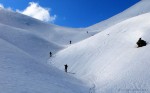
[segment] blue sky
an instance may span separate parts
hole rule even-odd
[[[110,17],[119,13],[128,8],[139,1],[141,0],[0,0],[0,3],[6,8],[10,8],[15,11],[18,10],[22,13],[26,14],[31,15],[31,11],[30,11],[31,7],[27,9],[27,7],[34,5],[33,3],[29,5],[29,2],[33,2],[36,4],[38,4],[37,7],[42,7],[38,9],[41,10],[43,9],[49,10],[49,14],[51,18],[51,20],[48,18],[43,21],[51,21],[55,24],[63,26],[72,27],[85,27],[90,26],[94,24],[104,20]],[[48,13],[45,10],[44,14]],[[35,15],[38,19],[39,15],[38,14],[38,18],[37,15]],[[33,13],[37,13],[36,12],[32,12],[32,14],[33,16]],[[30,12],[28,12],[29,10]],[[41,13],[43,13],[42,11]]]

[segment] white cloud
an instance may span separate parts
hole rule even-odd
[[[57,16],[56,15],[52,16],[51,17],[50,10],[51,9],[41,7],[38,3],[32,2],[30,2],[28,7],[26,9],[22,11],[16,10],[16,11],[21,13],[32,17],[38,19],[42,21],[50,22],[54,22],[54,20],[55,20]]]
[[[4,7],[4,5],[0,3],[0,8],[10,10],[8,11],[13,11],[11,7],[6,7],[8,8]]]
[[[3,4],[0,4],[0,8],[4,8]]]

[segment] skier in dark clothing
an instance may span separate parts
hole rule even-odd
[[[67,64],[63,66],[65,66],[65,72],[67,73],[68,64],[67,66]]]
[[[139,39],[137,43],[135,43],[139,46],[138,47],[146,46],[147,45],[146,41],[145,41],[140,38]]]
[[[52,57],[52,52],[50,52],[50,57]]]
[[[70,41],[70,45],[72,42],[73,41]]]

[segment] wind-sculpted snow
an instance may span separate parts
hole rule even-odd
[[[56,54],[56,56],[54,60],[53,58],[54,63],[53,64],[60,69],[63,70],[63,64],[68,64],[69,68],[69,72],[73,72],[76,73],[76,78],[80,78],[86,82],[89,82],[90,85],[94,84],[95,86],[96,93],[148,93],[150,92],[149,87],[150,89],[150,72],[149,74],[150,68],[149,69],[150,63],[150,56],[149,58],[150,52],[149,53],[150,48],[148,43],[148,45],[144,47],[138,48],[137,47],[136,43],[140,37],[149,43],[150,41],[150,13],[149,13],[142,15],[132,18],[113,26],[102,32],[90,38],[78,43],[73,45],[68,48],[63,50]]]

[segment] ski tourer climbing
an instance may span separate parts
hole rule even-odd
[[[63,66],[65,66],[65,72],[67,73],[68,64],[67,66],[67,64]]]
[[[70,45],[72,42],[73,41],[70,41]]]
[[[52,57],[52,52],[50,52],[50,57]]]

